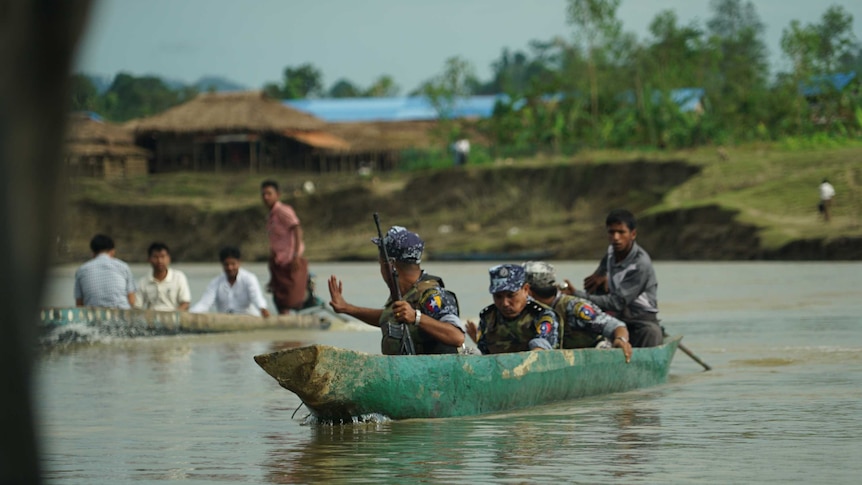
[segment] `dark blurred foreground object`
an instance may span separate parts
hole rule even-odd
[[[3,310],[3,336],[0,340],[0,431],[0,483],[37,483],[41,481],[32,402],[32,362],[35,345],[35,318],[49,260],[49,250],[60,206],[57,187],[62,166],[61,143],[68,106],[68,80],[73,54],[84,27],[91,2],[87,0],[0,0],[0,146],[0,225],[3,229],[0,239],[0,264],[11,277],[5,278],[0,289],[0,306]]]

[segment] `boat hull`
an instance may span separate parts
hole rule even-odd
[[[297,394],[319,419],[330,421],[349,421],[356,417],[376,413],[395,419],[456,417],[491,413],[656,385],[666,381],[671,361],[681,338],[675,338],[658,347],[634,349],[631,362],[626,364],[621,350],[584,349],[525,352],[480,356],[454,355],[387,356],[370,354],[317,345],[255,356],[255,361],[283,387]]]
[[[308,314],[274,315],[268,318],[236,314],[202,313],[193,313],[173,311],[161,311],[134,309],[116,309],[97,307],[53,307],[40,310],[40,322],[43,330],[50,330],[71,325],[83,325],[89,327],[122,327],[130,329],[144,330],[158,334],[227,332],[279,328],[303,328],[314,329],[327,328],[331,322],[328,317],[321,314]]]

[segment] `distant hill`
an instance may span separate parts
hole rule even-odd
[[[239,91],[244,91],[249,89],[248,87],[223,77],[217,76],[203,76],[191,85],[201,92],[208,92],[210,87],[214,87],[216,92]],[[114,80],[114,76],[91,75],[86,74],[93,83],[100,94],[104,94],[110,87]],[[165,85],[174,90],[179,90],[189,85],[185,82],[180,80],[165,78],[153,75],[155,77],[159,77],[163,81]]]

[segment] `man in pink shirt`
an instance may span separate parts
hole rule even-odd
[[[278,184],[272,180],[266,180],[261,183],[261,196],[264,203],[270,210],[267,223],[267,229],[270,245],[269,267],[271,278],[267,287],[272,292],[275,305],[281,315],[292,309],[296,310],[301,309],[308,298],[308,264],[304,257],[304,246],[300,221],[292,207],[279,201],[280,195]]]

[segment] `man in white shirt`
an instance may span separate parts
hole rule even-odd
[[[139,308],[163,311],[185,311],[189,308],[191,297],[189,286],[186,276],[183,272],[169,267],[171,262],[170,250],[166,244],[159,242],[153,242],[148,249],[148,260],[152,267],[152,274],[139,279],[137,300]]]
[[[224,273],[213,279],[210,283],[199,301],[191,307],[190,312],[195,313],[203,313],[209,311],[213,305],[218,313],[232,313],[268,317],[269,313],[266,302],[263,296],[259,281],[254,274],[240,267],[240,250],[235,247],[225,247],[220,252],[220,260],[224,269]]]
[[[464,138],[458,140],[454,143],[455,157],[455,166],[462,166],[467,164],[470,148],[470,143],[468,139]]]
[[[820,203],[819,210],[823,215],[824,221],[829,222],[831,217],[831,205],[832,199],[835,195],[835,188],[830,184],[825,177],[819,187],[820,197]]]

